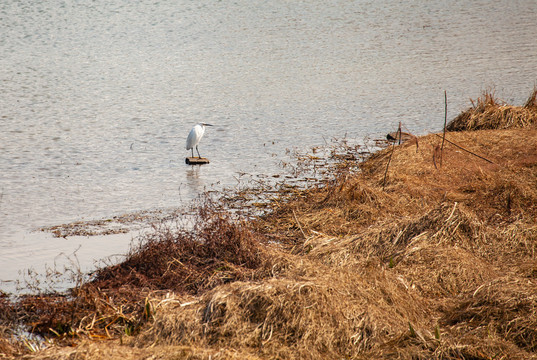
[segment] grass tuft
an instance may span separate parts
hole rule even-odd
[[[473,106],[463,112],[447,125],[447,131],[471,131],[489,129],[499,129],[522,128],[533,126],[537,123],[537,89],[535,87],[524,106],[519,106],[507,105],[501,100],[495,97],[494,93],[488,92],[484,92],[475,102],[471,100]]]

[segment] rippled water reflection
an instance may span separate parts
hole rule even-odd
[[[208,187],[233,186],[237,172],[277,173],[279,162],[288,147],[309,148],[333,137],[363,138],[393,130],[399,121],[415,134],[438,130],[443,122],[443,90],[448,90],[450,119],[469,105],[469,98],[492,86],[505,101],[522,104],[537,80],[537,1],[333,1],[209,1],[147,2],[115,1],[72,2],[3,0],[0,4],[0,127],[0,262],[10,263],[10,271],[27,267],[28,242],[38,262],[51,254],[39,256],[42,242],[31,240],[27,232],[40,226],[102,217],[134,210],[180,206]],[[199,150],[211,160],[210,166],[186,167],[184,143],[191,126],[201,120],[217,125],[207,131]],[[97,257],[108,254],[107,250],[88,250]],[[0,271],[0,279],[12,276]]]

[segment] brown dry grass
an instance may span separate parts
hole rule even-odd
[[[523,128],[537,124],[537,88],[534,88],[524,106],[518,106],[508,105],[504,102],[496,98],[492,92],[484,92],[482,96],[475,101],[471,100],[473,106],[462,113],[448,124],[447,130],[452,131],[462,131],[492,129]]]
[[[162,228],[154,234],[148,235],[140,247],[132,252],[124,262],[98,271],[94,282],[105,288],[119,288],[126,284],[137,289],[158,290],[166,290],[189,294],[196,294],[224,283],[240,280],[250,279],[255,276],[254,272],[263,262],[266,255],[260,245],[263,237],[251,231],[245,221],[233,219],[231,214],[217,211],[208,199],[199,209],[194,230],[186,231]]]
[[[72,347],[55,346],[27,357],[39,359],[123,358],[200,359],[537,359],[537,128],[524,128],[454,132],[447,134],[447,139],[489,160],[489,162],[447,143],[442,154],[442,167],[433,165],[433,153],[442,139],[433,134],[419,138],[419,151],[413,143],[382,150],[360,165],[360,172],[339,171],[332,181],[300,192],[284,193],[269,204],[270,214],[246,223],[210,207],[201,211],[202,225],[193,232],[161,232],[121,265],[101,270],[95,282],[79,288],[74,301],[66,299],[62,306],[75,303],[77,311],[72,311],[69,320]],[[45,322],[40,312],[30,318],[42,328],[59,323]],[[388,157],[392,157],[385,184],[384,177]],[[109,339],[104,343],[88,339]]]

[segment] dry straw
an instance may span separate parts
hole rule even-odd
[[[518,106],[508,105],[495,97],[493,93],[489,92],[484,92],[482,96],[477,99],[477,101],[472,101],[473,106],[459,115],[447,125],[447,130],[452,131],[495,129],[522,128],[531,126],[537,123],[537,88],[534,89],[523,107]]]

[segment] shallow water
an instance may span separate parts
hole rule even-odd
[[[407,131],[420,134],[441,129],[444,117],[444,89],[448,95],[448,119],[453,118],[484,90],[492,87],[502,100],[522,105],[537,81],[537,2],[533,1],[333,1],[251,1],[143,2],[95,0],[91,3],[5,0],[0,3],[0,214],[0,280],[13,280],[17,271],[53,262],[56,254],[72,251],[71,239],[56,241],[30,231],[42,226],[105,217],[143,209],[182,207],[204,190],[236,185],[239,172],[272,174],[280,171],[279,161],[287,159],[286,148],[306,149],[323,143],[333,137],[348,137],[360,141],[367,136],[381,137],[402,122]],[[193,124],[202,121],[212,123],[200,146],[200,153],[212,160],[208,166],[192,167],[184,164],[186,136]],[[78,239],[87,263],[127,248],[131,238],[125,236],[120,240],[103,240],[102,246],[93,246],[95,239]]]

